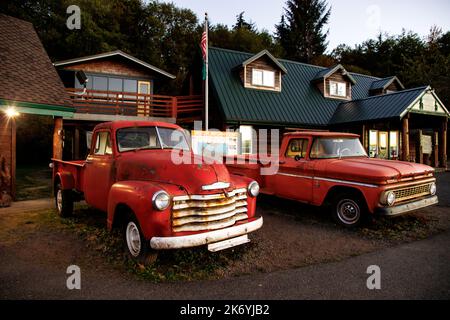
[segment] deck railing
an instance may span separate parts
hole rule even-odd
[[[125,92],[120,92],[96,90],[86,90],[85,92],[81,89],[67,88],[66,90],[69,94],[72,100],[73,105],[77,113],[135,116],[148,117],[161,117],[176,118],[178,122],[184,122],[202,119],[203,111],[203,97],[198,95],[190,96],[171,96]]]

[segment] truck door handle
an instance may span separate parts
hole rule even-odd
[[[88,159],[89,160],[87,160],[84,162],[90,164],[93,163],[93,161]]]
[[[286,161],[279,161],[279,164],[283,165],[286,164]]]

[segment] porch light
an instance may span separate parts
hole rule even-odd
[[[18,116],[21,114],[13,107],[9,107],[9,108],[5,110],[5,114],[6,114],[8,118],[13,118]]]

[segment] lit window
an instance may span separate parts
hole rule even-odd
[[[275,72],[271,71],[254,69],[252,71],[252,85],[259,86],[271,87],[275,87]]]
[[[346,87],[346,83],[330,81],[330,95],[332,96],[345,97],[347,96]]]
[[[242,149],[241,147],[242,154],[252,154],[253,131],[253,130],[252,126],[240,126],[239,131],[241,135],[241,143]]]

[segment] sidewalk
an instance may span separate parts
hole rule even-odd
[[[31,200],[14,202],[10,206],[12,207],[0,208],[0,216],[3,214],[12,214],[21,213],[25,211],[33,211],[38,210],[49,209],[54,207],[54,199],[52,198],[47,198],[43,199]]]

